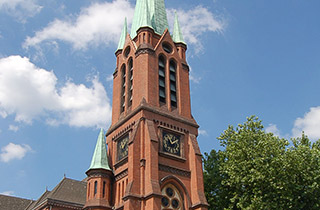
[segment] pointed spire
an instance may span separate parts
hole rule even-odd
[[[130,33],[132,40],[136,35],[136,31],[140,28],[144,26],[148,26],[153,29],[156,33],[161,34],[168,28],[168,24],[167,17],[164,0],[137,0],[135,10],[133,21],[132,23],[131,34]]]
[[[137,0],[137,1],[135,9],[134,16],[131,29],[131,38],[134,38],[136,35],[137,30],[142,27],[148,27],[153,28],[151,22],[150,13],[148,4],[148,0]]]
[[[127,18],[125,18],[125,20],[122,32],[120,38],[117,50],[119,50],[123,49],[125,42],[125,41],[127,34]]]
[[[89,170],[92,169],[103,169],[112,171],[111,170],[111,169],[108,162],[106,146],[103,129],[101,129],[97,141],[95,149]]]
[[[164,0],[151,0],[155,3],[153,3],[154,9],[153,8],[154,13],[151,14],[151,17],[153,21],[153,26],[155,30],[155,32],[161,35],[162,35],[164,31],[168,28],[168,24],[167,15],[166,11],[165,4]]]
[[[174,42],[176,43],[180,43],[187,44],[184,41],[182,33],[180,27],[177,14],[175,11],[175,17],[174,28],[172,37]]]

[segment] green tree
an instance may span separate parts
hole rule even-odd
[[[211,150],[210,154],[205,153],[205,155],[203,159],[204,168],[205,168],[204,174],[205,192],[206,197],[210,206],[210,209],[223,209],[223,207],[228,206],[230,203],[231,189],[228,189],[228,187],[224,185],[222,185],[222,181],[227,178],[224,176],[227,174],[222,174],[222,173],[219,167],[222,165],[224,160],[222,151],[216,152],[215,150]]]
[[[230,126],[218,138],[224,150],[217,152],[213,150],[209,155],[205,153],[204,162],[204,168],[205,192],[212,209],[246,209],[250,210],[263,209],[319,209],[320,199],[320,157],[319,150],[320,141],[312,144],[308,138],[303,134],[301,138],[292,139],[292,146],[289,146],[289,141],[264,131],[261,121],[256,117],[253,116],[248,118],[246,122],[235,127]]]

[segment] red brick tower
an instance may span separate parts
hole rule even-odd
[[[135,12],[130,35],[125,24],[116,53],[117,61],[117,66],[114,74],[113,89],[112,123],[106,134],[110,164],[114,174],[114,180],[112,188],[112,204],[115,209],[132,210],[187,210],[191,209],[206,210],[208,206],[204,193],[201,154],[197,142],[198,126],[191,114],[189,78],[189,67],[186,61],[185,53],[187,46],[183,40],[177,17],[172,36],[169,34],[164,0],[137,0]]]

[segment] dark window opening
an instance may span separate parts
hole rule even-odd
[[[165,86],[165,61],[164,57],[160,56],[159,59],[159,99],[160,103],[166,103],[166,99]]]
[[[126,78],[126,68],[124,64],[121,70],[122,78],[121,93],[121,108],[120,106],[121,113],[124,112],[125,108],[125,94]]]
[[[128,56],[130,52],[130,46],[129,46],[125,49],[124,54],[124,56],[127,57],[128,57]]]
[[[94,184],[94,197],[97,193],[97,181],[95,181]]]
[[[128,96],[129,101],[128,102],[128,106],[129,108],[132,104],[133,90],[133,61],[131,58],[128,65],[129,71],[129,81]]]
[[[176,109],[177,105],[177,99],[176,94],[177,96],[176,91],[177,93],[176,86],[176,63],[174,61],[170,61],[169,69],[170,71],[170,77],[169,75],[170,81],[170,97],[171,107],[175,107]]]
[[[170,54],[170,52],[171,54],[173,50],[172,49],[171,45],[165,42],[162,44],[162,46],[164,51]]]
[[[107,182],[103,181],[103,197],[105,197],[105,193],[106,183]]]

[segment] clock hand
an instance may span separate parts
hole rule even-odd
[[[173,144],[172,139],[174,137],[170,136],[169,140],[171,144]]]
[[[178,139],[174,141],[171,143],[174,144],[179,141],[178,140]]]

